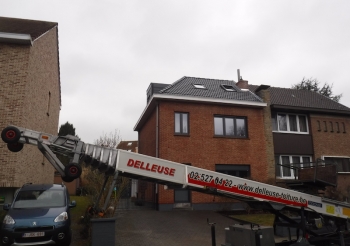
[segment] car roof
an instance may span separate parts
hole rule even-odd
[[[60,190],[64,190],[65,188],[66,187],[62,184],[63,185],[55,184],[26,184],[21,187],[21,190],[46,190],[51,189]]]

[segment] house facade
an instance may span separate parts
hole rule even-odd
[[[237,84],[233,81],[208,79],[188,77],[184,77],[172,84],[150,84],[147,93],[147,105],[134,129],[138,131],[139,141],[139,153],[193,166],[268,183],[274,183],[275,171],[272,148],[272,137],[271,132],[265,131],[264,125],[270,122],[266,103],[258,96],[246,89],[241,89],[239,86],[248,82],[242,80]],[[180,187],[170,187],[149,183],[139,188],[139,199],[155,204],[159,210],[169,210],[179,207],[190,207],[194,209],[229,209],[239,205],[230,199],[189,191]]]
[[[0,19],[0,130],[9,125],[15,125],[53,134],[57,134],[61,99],[58,44],[58,30],[57,23],[1,17]],[[2,202],[12,202],[14,191],[25,183],[53,183],[54,177],[54,170],[52,166],[34,146],[25,146],[23,150],[17,153],[10,152],[4,142],[0,141],[0,195]]]
[[[350,126],[350,108],[312,91],[272,87],[265,87],[263,90],[261,86],[248,85],[249,89],[258,94],[263,92],[269,96],[265,101],[269,106],[271,113],[271,118],[272,130],[276,168],[276,177],[277,181],[286,181],[295,179],[297,175],[295,167],[306,168],[321,159],[322,166],[329,164],[335,164],[336,168],[336,195],[326,194],[334,199],[339,199],[345,201],[349,199],[350,185],[350,140],[348,131]],[[286,168],[289,166],[293,168]]]

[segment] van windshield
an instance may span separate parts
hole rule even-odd
[[[16,197],[15,201],[14,202],[14,208],[35,208],[56,207],[60,207],[65,206],[64,191],[62,190],[28,190],[24,191],[20,191]]]

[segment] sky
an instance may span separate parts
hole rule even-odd
[[[62,102],[59,125],[69,122],[76,128],[76,133],[85,143],[92,143],[100,137],[118,131],[122,140],[137,140],[137,133],[133,129],[146,106],[146,91],[150,83],[172,83],[184,76],[237,81],[237,68],[244,80],[248,80],[250,84],[289,88],[304,78],[315,78],[321,83],[333,84],[333,94],[344,94],[339,102],[350,108],[350,1],[325,0],[179,0],[5,0],[0,0],[0,16],[54,22],[58,22],[61,90]]]

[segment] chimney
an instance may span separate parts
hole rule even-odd
[[[240,80],[235,84],[241,89],[248,89],[248,81],[247,80],[243,80],[241,77]]]
[[[242,76],[240,76],[240,69],[237,69],[238,82],[235,84],[241,89],[248,89],[248,81],[242,79]]]

